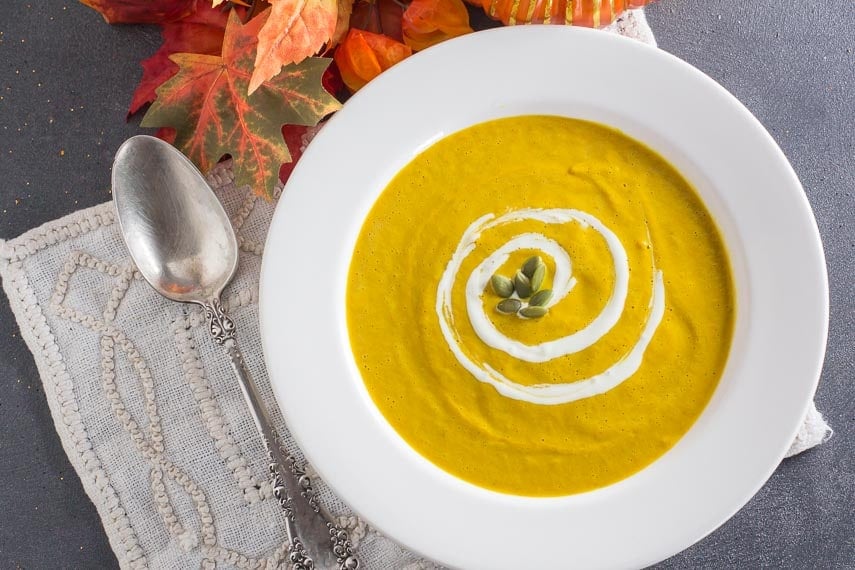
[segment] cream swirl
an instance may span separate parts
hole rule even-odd
[[[513,357],[527,362],[540,363],[583,350],[595,344],[617,324],[624,310],[629,286],[629,264],[626,252],[617,236],[595,217],[587,213],[571,209],[521,209],[496,217],[491,214],[481,217],[468,227],[441,278],[437,290],[436,310],[443,336],[458,361],[478,380],[492,385],[505,396],[538,404],[560,404],[604,393],[618,385],[635,373],[641,365],[644,353],[664,314],[665,301],[662,273],[654,268],[653,290],[644,327],[635,345],[614,364],[603,372],[588,378],[561,383],[526,385],[512,381],[485,363],[476,363],[464,352],[454,328],[451,293],[462,263],[475,248],[477,240],[484,231],[506,224],[526,220],[533,220],[551,224],[577,223],[594,229],[604,238],[612,258],[615,275],[615,285],[603,310],[583,329],[557,339],[534,345],[528,345],[507,337],[497,329],[485,311],[481,296],[491,277],[506,261],[513,252],[523,249],[536,249],[551,257],[555,263],[554,294],[549,306],[559,303],[572,289],[576,282],[572,275],[572,262],[568,254],[557,242],[537,233],[527,233],[514,237],[490,255],[473,270],[466,283],[467,315],[476,334],[482,342]]]

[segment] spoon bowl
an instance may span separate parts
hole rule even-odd
[[[112,173],[113,196],[120,226],[135,264],[148,282],[162,295],[174,301],[204,303],[218,297],[235,272],[238,264],[238,245],[227,214],[201,173],[182,153],[166,142],[151,136],[139,135],[128,139],[117,152]]]

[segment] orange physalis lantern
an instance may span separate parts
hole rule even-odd
[[[473,31],[469,24],[469,17],[465,6],[461,0],[413,0],[403,15],[402,27],[404,42],[416,51],[421,50],[448,39],[469,33]]]
[[[379,74],[412,54],[412,49],[408,46],[383,35],[352,28],[334,54],[334,59],[339,69],[342,79],[349,89],[355,92]]]

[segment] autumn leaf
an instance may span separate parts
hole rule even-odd
[[[195,0],[196,6],[193,13],[178,21],[164,24],[162,28],[163,43],[156,53],[142,62],[143,76],[134,93],[128,111],[129,116],[137,112],[141,107],[155,99],[157,88],[176,73],[180,67],[168,58],[175,53],[192,53],[214,55],[221,54],[223,39],[228,13],[214,8],[209,4],[209,0]]]
[[[258,193],[270,197],[277,181],[280,164],[292,160],[287,147],[283,142],[281,129],[283,124],[311,126],[341,106],[322,86],[321,78],[331,60],[322,58],[308,58],[300,64],[287,67],[271,81],[263,82],[252,96],[247,95],[259,30],[271,14],[268,10],[243,25],[234,11],[229,14],[221,56],[194,54],[176,54],[170,57],[179,67],[178,73],[157,89],[157,97],[140,124],[145,127],[172,127],[176,130],[174,143],[203,171],[210,169],[223,155],[230,154],[234,161],[235,183],[240,186],[249,185]]]
[[[336,63],[333,61],[324,72],[322,80],[322,84],[325,90],[335,96],[341,93],[344,87],[340,72]]]
[[[282,127],[282,136],[287,147],[292,160],[281,165],[279,170],[278,177],[281,182],[286,182],[302,154],[304,147],[304,138],[310,127],[294,125],[286,125]]]
[[[403,14],[402,27],[404,42],[416,52],[448,39],[473,32],[469,24],[469,17],[465,6],[461,0],[413,0]]]
[[[298,161],[309,144],[326,123],[322,122],[313,127],[287,125],[282,128],[282,135],[285,142],[293,159],[291,162],[283,164],[280,169],[279,174],[280,181],[283,183],[287,182]]]
[[[249,85],[249,94],[253,93],[261,84],[277,75],[283,67],[293,63],[299,63],[308,57],[318,53],[325,43],[329,41],[335,32],[338,12],[337,0],[270,0],[271,6],[269,16],[258,34],[258,46],[255,62],[255,67]]]
[[[350,26],[350,21],[353,9],[354,0],[337,0],[337,16],[335,28],[327,46],[327,52],[338,45],[344,37]]]
[[[342,43],[336,51],[334,57],[344,82],[350,90],[355,92],[379,74],[412,54],[412,49],[408,46],[383,35],[352,28]]]
[[[614,0],[607,2],[603,0],[480,0],[472,3],[480,4],[490,17],[500,20],[507,25],[535,23],[565,24],[597,28],[610,24],[626,9],[638,8],[650,3],[653,0]]]
[[[191,13],[196,0],[79,0],[85,5],[99,12],[106,21],[111,24],[157,24],[179,20]]]
[[[326,123],[321,122],[311,127],[296,125],[283,125],[282,130],[283,138],[288,148],[292,161],[281,165],[279,172],[279,179],[283,184],[287,181],[301,156],[310,142]],[[324,88],[331,93],[335,93],[342,89],[343,83],[334,62],[324,73],[322,81]]]

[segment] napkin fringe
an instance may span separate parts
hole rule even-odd
[[[786,459],[802,452],[826,442],[833,436],[833,430],[816,407],[815,402],[811,401],[803,422],[793,442],[785,455]]]

